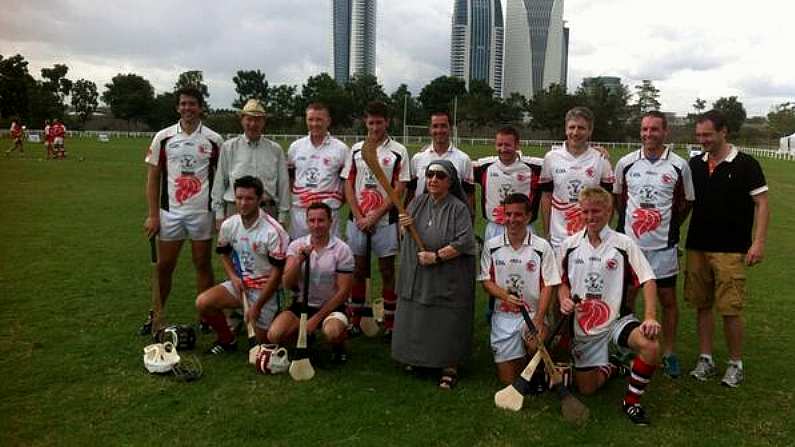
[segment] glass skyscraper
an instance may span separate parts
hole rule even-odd
[[[450,76],[462,78],[469,84],[470,80],[484,80],[494,89],[496,96],[501,96],[503,87],[503,57],[504,31],[502,9],[500,0],[455,0],[454,5],[452,22]]]
[[[376,7],[376,0],[332,0],[332,61],[334,78],[340,83],[346,83],[356,73],[375,74]]]

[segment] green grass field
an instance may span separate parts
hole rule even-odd
[[[145,214],[143,153],[148,140],[119,138],[106,144],[87,139],[71,139],[67,161],[43,161],[43,146],[28,144],[25,156],[0,157],[0,186],[2,201],[0,251],[0,378],[0,445],[349,445],[603,445],[791,445],[793,432],[793,312],[795,238],[788,233],[795,225],[795,163],[761,159],[771,188],[772,219],[765,262],[750,272],[745,353],[746,383],[734,391],[722,387],[715,381],[702,385],[687,377],[672,381],[658,372],[643,400],[654,425],[644,428],[633,427],[618,409],[625,383],[616,379],[597,395],[583,400],[591,408],[591,422],[583,428],[573,429],[560,419],[557,400],[551,393],[527,400],[521,413],[510,413],[494,408],[493,395],[500,387],[496,380],[483,316],[484,293],[478,292],[474,355],[462,372],[462,380],[454,392],[439,392],[434,379],[407,376],[390,359],[388,348],[379,338],[351,340],[349,362],[341,368],[319,369],[313,382],[295,383],[287,376],[258,376],[246,362],[243,351],[220,359],[200,354],[206,375],[191,385],[148,374],[142,365],[142,349],[149,341],[134,334],[150,304],[148,247],[141,228]],[[170,322],[195,322],[193,272],[185,249],[167,309]],[[686,372],[697,355],[693,312],[682,305],[679,350]],[[715,356],[721,368],[727,356],[719,327]],[[465,147],[474,158],[490,154],[489,147]],[[199,338],[198,353],[212,342],[211,334]],[[223,277],[216,259],[217,282]]]

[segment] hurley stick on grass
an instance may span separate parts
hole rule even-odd
[[[241,288],[240,294],[240,298],[242,302],[244,317],[248,339],[248,343],[249,351],[248,360],[250,364],[254,365],[256,362],[257,355],[259,351],[259,346],[256,341],[255,331],[251,322],[247,320],[248,308],[248,303],[245,289]]]
[[[302,297],[302,302],[299,327],[299,331],[295,354],[289,368],[289,375],[296,381],[303,381],[313,379],[315,372],[308,357],[306,325],[307,327],[307,321],[308,294],[310,274],[310,263],[311,253],[306,255],[304,271]]]
[[[152,321],[151,333],[153,337],[158,333],[162,326],[163,316],[163,304],[161,299],[159,283],[158,262],[157,235],[153,235],[149,238],[150,246],[151,278]]]

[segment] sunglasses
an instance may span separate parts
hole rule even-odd
[[[432,178],[434,177],[440,180],[444,180],[449,176],[445,173],[440,171],[428,171],[426,174],[426,178]]]

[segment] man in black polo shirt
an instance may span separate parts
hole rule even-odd
[[[727,129],[724,115],[714,109],[699,117],[696,124],[696,136],[705,153],[689,160],[696,197],[687,237],[687,272],[685,280],[685,298],[697,311],[697,319],[700,353],[696,366],[689,375],[704,382],[717,373],[712,356],[712,341],[714,329],[713,305],[722,316],[729,354],[728,365],[721,384],[735,388],[742,383],[744,375],[741,354],[743,331],[741,312],[745,298],[745,265],[752,266],[763,260],[769,215],[767,185],[761,167],[753,157],[740,152],[726,141]]]

